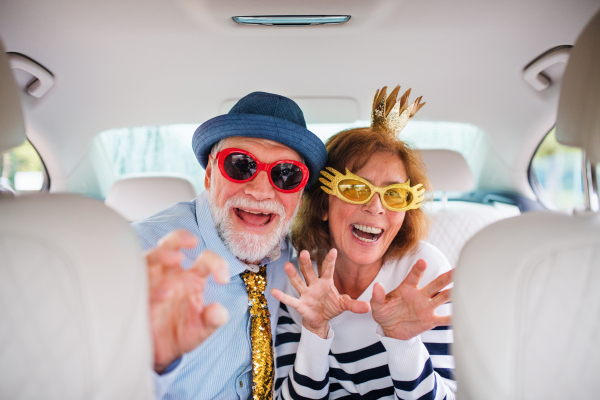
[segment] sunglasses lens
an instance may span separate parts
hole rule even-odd
[[[363,201],[367,199],[371,193],[370,187],[364,183],[357,180],[350,179],[346,179],[341,181],[338,185],[339,192],[347,199],[353,201]]]
[[[274,185],[283,190],[291,190],[297,188],[303,180],[303,172],[301,168],[296,165],[289,163],[279,163],[274,166],[271,170],[271,178]]]
[[[384,193],[384,198],[387,205],[393,208],[399,208],[406,207],[412,203],[412,194],[408,190],[404,189],[390,189]]]
[[[256,173],[257,169],[257,165],[254,159],[248,155],[237,153],[232,153],[227,156],[224,161],[224,167],[225,171],[230,178],[241,181],[246,180],[250,178]]]

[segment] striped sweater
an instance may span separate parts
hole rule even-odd
[[[276,364],[275,398],[280,399],[395,399],[455,399],[456,384],[453,377],[454,361],[448,348],[453,339],[451,327],[438,327],[406,341],[387,338],[370,313],[364,314],[344,313],[331,320],[328,338],[324,340],[302,327],[301,316],[292,308],[281,304],[275,340]],[[382,282],[387,292],[396,288],[404,279],[415,262],[421,258],[427,261],[427,268],[418,287],[423,287],[438,276],[452,268],[439,250],[423,241],[415,254],[385,263],[376,278],[358,299],[370,302],[374,282]],[[452,304],[445,304],[435,311],[440,315],[450,315]],[[299,297],[289,282],[284,292]]]

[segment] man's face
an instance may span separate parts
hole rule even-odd
[[[248,182],[242,183],[233,182],[223,177],[216,162],[211,155],[206,169],[205,186],[208,192],[212,215],[219,235],[233,255],[239,259],[251,263],[259,262],[278,246],[287,233],[300,203],[302,190],[294,193],[282,193],[272,186],[266,171],[260,171],[255,178]],[[260,162],[271,163],[281,160],[292,160],[301,161],[299,154],[285,145],[269,140],[243,137],[233,137],[226,140],[225,148],[236,148],[251,152]]]

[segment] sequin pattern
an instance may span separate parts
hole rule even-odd
[[[395,103],[393,108],[387,117],[384,116],[385,98],[383,98],[377,107],[372,111],[372,127],[379,127],[385,130],[392,132],[397,136],[405,127],[411,117],[411,113],[416,103],[416,101],[412,103],[400,115],[400,99]]]
[[[249,308],[251,320],[252,366],[252,371],[253,383],[252,387],[254,400],[272,399],[273,395],[274,365],[270,316],[264,291],[267,283],[265,266],[261,266],[258,273],[247,271],[241,275],[246,285],[249,299]]]
[[[410,118],[412,118],[415,114],[425,103],[421,103],[422,96],[418,98],[409,105],[408,100],[411,90],[406,91],[402,97],[397,100],[396,99],[400,86],[397,86],[388,98],[386,95],[387,87],[382,88],[381,91],[378,90],[375,96],[371,118],[371,127],[378,128],[392,133],[397,137],[407,124]]]

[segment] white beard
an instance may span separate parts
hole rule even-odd
[[[259,201],[251,200],[247,198],[239,197],[233,197],[228,199],[223,208],[219,208],[215,203],[214,198],[209,190],[208,197],[209,205],[217,233],[225,245],[234,256],[243,262],[254,263],[259,262],[275,250],[280,244],[287,234],[292,222],[298,211],[300,202],[290,218],[286,218],[286,210],[282,204],[273,200]],[[271,232],[264,234],[258,234],[243,232],[236,230],[230,215],[230,210],[234,208],[250,209],[278,215],[277,225]]]

